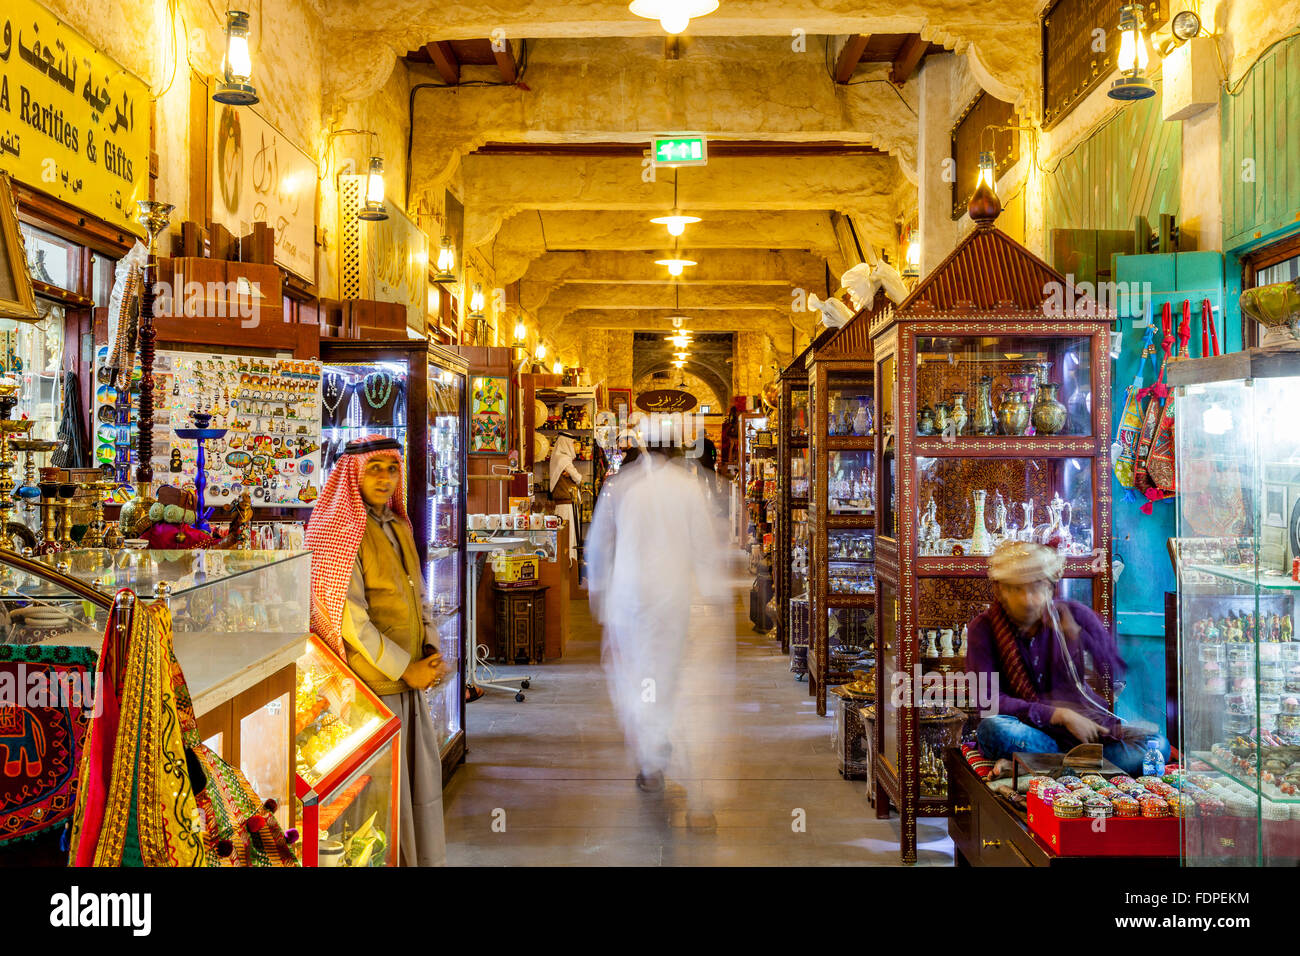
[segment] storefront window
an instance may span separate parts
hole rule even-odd
[[[81,254],[81,246],[25,223],[20,223],[25,245],[29,267],[33,279],[71,291],[78,291],[78,266]]]

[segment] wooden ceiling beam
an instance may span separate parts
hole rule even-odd
[[[919,34],[912,34],[904,42],[891,68],[890,81],[898,85],[903,85],[911,76],[929,48],[929,42],[922,39]]]
[[[870,38],[870,34],[857,34],[850,37],[841,50],[836,63],[835,72],[835,82],[839,84],[845,84],[849,82],[862,58]]]
[[[508,40],[503,40],[500,49],[495,41],[492,42],[492,52],[503,81],[508,84],[516,84],[518,77],[518,65],[511,46]]]
[[[432,41],[425,44],[424,48],[438,72],[446,83],[450,85],[458,85],[460,81],[460,65],[450,41]]]

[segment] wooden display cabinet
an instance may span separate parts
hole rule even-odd
[[[875,410],[869,314],[863,312],[829,336],[805,358],[809,404],[809,456],[808,539],[810,543],[808,691],[816,700],[817,715],[825,717],[827,686],[851,681],[850,670],[871,665],[865,659],[859,664],[833,664],[830,652],[831,644],[870,647],[874,641],[876,596],[874,586],[875,488],[874,450]]]
[[[1109,626],[1112,619],[1110,564],[1110,398],[1108,336],[1114,317],[1091,304],[1076,304],[1069,315],[1053,309],[1051,291],[1067,289],[1066,278],[1001,232],[986,218],[898,307],[878,316],[872,323],[875,375],[881,424],[876,434],[879,645],[877,680],[883,702],[897,680],[906,689],[914,672],[964,669],[964,646],[939,659],[929,629],[959,628],[984,610],[992,599],[986,557],[1005,533],[1056,544],[1067,556],[1058,596],[1092,606]],[[917,816],[945,816],[949,806],[942,752],[919,732],[921,719],[935,709],[914,706],[919,696],[907,693],[900,707],[882,706],[876,728],[875,786],[877,816],[887,817],[891,801],[900,811],[902,862],[916,862]],[[1003,406],[1004,393],[1025,388],[1045,372],[1047,380],[1061,385],[1063,411],[1049,433],[1024,434],[1014,401]],[[961,392],[968,413],[962,429],[932,427],[922,410],[955,403]],[[1057,501],[1070,504],[1055,526],[1044,510]],[[1007,511],[1001,521],[999,495]],[[1026,521],[1025,502],[1034,510]]]

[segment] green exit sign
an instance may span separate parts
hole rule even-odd
[[[653,143],[653,154],[655,165],[669,165],[674,166],[707,164],[707,141],[704,135],[678,135],[674,136],[655,136]]]

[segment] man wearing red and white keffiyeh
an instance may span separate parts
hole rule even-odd
[[[423,691],[439,683],[450,671],[433,642],[437,632],[427,614],[422,573],[404,500],[401,446],[394,438],[373,435],[349,442],[333,469],[315,506],[306,533],[306,546],[313,551],[311,629],[328,644],[401,720],[400,855],[402,866],[435,866],[445,864],[440,741]]]

